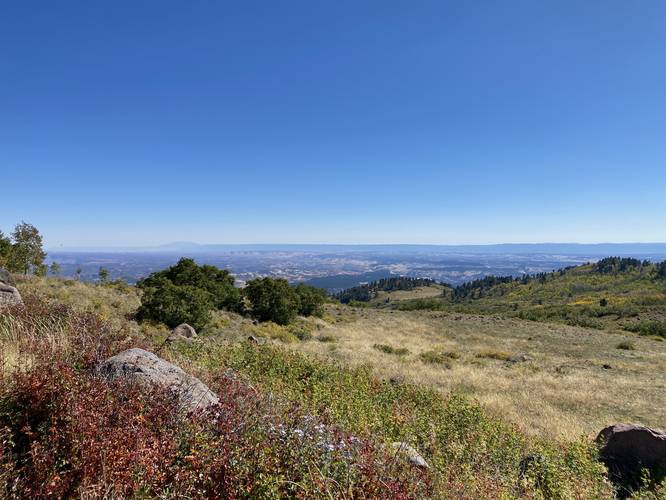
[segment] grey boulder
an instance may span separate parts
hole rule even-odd
[[[183,323],[174,328],[167,339],[169,341],[173,341],[182,339],[187,340],[191,340],[198,336],[197,335],[196,330],[191,326],[189,324]]]
[[[162,359],[150,352],[137,348],[133,348],[122,352],[102,362],[97,368],[98,373],[108,381],[122,379],[147,386],[155,386],[167,389],[177,396],[182,408],[189,412],[205,412],[213,409],[219,402],[217,395],[210,390],[203,382],[185,372],[177,366]]]
[[[7,305],[23,304],[23,300],[18,290],[13,286],[4,283],[0,283],[0,306]]]

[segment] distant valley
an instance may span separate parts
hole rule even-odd
[[[85,281],[96,281],[101,266],[107,269],[111,279],[123,279],[131,284],[155,271],[172,265],[182,256],[189,256],[200,262],[228,269],[236,276],[239,286],[258,276],[282,277],[292,282],[303,282],[335,292],[363,283],[395,275],[428,278],[449,284],[456,285],[491,275],[507,275],[516,276],[546,272],[597,260],[607,255],[620,255],[653,260],[663,260],[666,256],[666,244],[645,244],[569,245],[565,244],[462,246],[406,245],[236,245],[200,245],[185,243],[176,243],[157,248],[106,250],[83,249],[71,250],[51,250],[48,255],[49,260],[59,262],[64,277],[75,277],[80,268],[80,278]]]

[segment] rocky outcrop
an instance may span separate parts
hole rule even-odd
[[[610,474],[616,482],[632,487],[636,485],[640,478],[640,469],[646,468],[659,475],[663,475],[666,465],[666,433],[659,429],[653,429],[637,424],[622,423],[607,427],[601,431],[597,437],[596,441],[599,446],[600,459],[608,466]]]
[[[425,469],[429,469],[430,467],[423,457],[412,447],[406,443],[402,442],[395,442],[391,444],[395,453],[403,458],[411,464],[417,467]]]
[[[98,373],[109,381],[122,379],[144,385],[161,387],[173,392],[178,398],[184,410],[191,412],[203,412],[212,410],[219,402],[218,397],[200,380],[186,373],[179,367],[162,359],[150,352],[138,348],[134,348],[122,352],[101,363],[97,368]]]
[[[15,281],[12,276],[6,269],[2,268],[0,268],[0,283],[2,283],[13,287],[17,287]]]
[[[191,326],[189,324],[183,323],[174,328],[167,339],[167,341],[186,340],[191,340],[197,337],[196,330]]]
[[[18,290],[13,286],[4,283],[0,283],[0,307],[6,305],[23,304],[23,300]]]

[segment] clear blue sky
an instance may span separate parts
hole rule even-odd
[[[0,228],[7,232],[21,218],[40,227],[50,247],[90,245],[149,245],[178,240],[214,243],[436,243],[666,241],[666,1],[650,1],[356,1],[46,1],[13,1],[0,3]]]

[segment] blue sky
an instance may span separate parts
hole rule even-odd
[[[3,1],[0,8],[0,175],[2,197],[0,228],[7,232],[21,218],[40,227],[49,247],[149,245],[179,240],[214,243],[440,243],[666,241],[666,2],[657,1],[448,2],[444,1],[301,1],[268,2],[158,1],[70,2]]]

